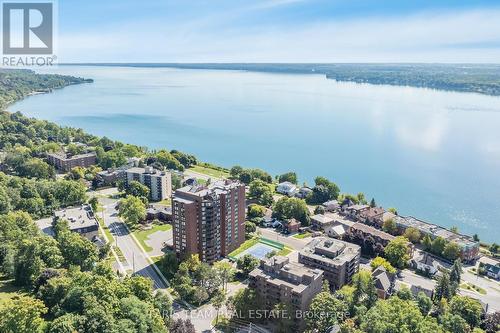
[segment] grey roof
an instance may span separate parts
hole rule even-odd
[[[97,226],[97,222],[93,215],[92,208],[88,205],[83,205],[79,207],[69,208],[54,212],[55,217],[68,221],[69,226],[70,230],[72,230],[89,227]]]
[[[376,288],[384,291],[387,292],[390,290],[391,286],[392,275],[387,272],[383,266],[379,266],[372,274],[372,276],[374,280]]]

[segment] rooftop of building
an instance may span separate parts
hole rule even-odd
[[[67,220],[69,225],[70,230],[83,228],[97,225],[97,221],[94,217],[91,207],[88,205],[83,205],[79,207],[69,208],[54,212],[56,218]]]
[[[393,236],[387,233],[377,229],[361,223],[354,223],[351,227],[351,228],[362,231],[362,232],[370,234],[389,241],[390,241],[396,238]]]
[[[421,220],[411,216],[404,217],[398,216],[393,220],[398,224],[407,227],[412,227],[417,229],[426,234],[428,234],[446,239],[448,241],[452,241],[460,245],[470,246],[479,243],[474,241],[471,237],[457,233],[448,230],[443,227],[430,223]]]
[[[368,205],[360,204],[355,204],[353,205],[352,205],[346,208],[349,210],[360,211],[361,211],[366,209],[370,207]]]
[[[295,292],[300,293],[307,289],[312,282],[322,277],[323,273],[320,269],[311,269],[299,263],[291,263],[287,257],[281,256],[275,256],[271,258],[261,260],[261,265],[250,273],[250,276],[255,278],[260,277],[265,279],[267,283],[276,285],[277,286],[285,286],[290,288]]]
[[[127,173],[144,174],[160,176],[165,176],[169,173],[166,171],[162,171],[155,169],[152,167],[140,168],[142,167],[133,167],[128,169],[127,168]]]
[[[375,218],[375,217],[383,215],[386,211],[381,207],[369,207],[369,208],[361,212],[361,216],[368,218]]]
[[[57,152],[55,153],[48,153],[47,156],[51,156],[57,158],[65,160],[69,160],[83,158],[90,157],[94,157],[97,155],[93,152],[86,153],[74,155],[69,155],[65,153],[61,152]]]
[[[360,255],[361,248],[357,245],[339,240],[326,237],[317,237],[307,244],[300,252],[301,255],[307,256],[328,264],[341,265],[354,259]]]
[[[197,184],[188,185],[178,189],[175,192],[175,199],[178,200],[183,194],[187,194],[196,196],[200,197],[204,197],[210,194],[219,194],[226,193],[227,191],[241,187],[243,184],[239,182],[230,180],[219,180],[214,182],[207,185]]]

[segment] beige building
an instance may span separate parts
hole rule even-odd
[[[324,278],[330,282],[330,288],[339,289],[344,285],[350,283],[353,275],[359,271],[359,267],[361,251],[360,246],[335,239],[324,237],[319,237],[314,239],[305,247],[299,252],[298,257],[299,262],[309,267],[320,269],[324,272]]]
[[[280,256],[277,256],[261,261],[260,266],[254,270],[249,275],[249,287],[255,290],[261,296],[265,303],[265,308],[272,309],[275,304],[284,303],[291,306],[293,313],[290,314],[295,320],[298,326],[303,325],[304,321],[296,317],[296,312],[303,313],[309,309],[309,306],[314,296],[321,292],[323,280],[323,272],[318,269],[311,269],[299,263],[291,263],[288,257]]]
[[[161,171],[155,169],[151,167],[144,168],[134,167],[126,170],[126,175],[127,187],[132,181],[136,181],[148,187],[150,191],[150,199],[154,201],[160,201],[171,197],[172,190],[172,186],[171,175],[169,172]]]

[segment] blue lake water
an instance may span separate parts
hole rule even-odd
[[[478,233],[483,240],[499,242],[500,220],[500,98],[475,94],[446,92],[406,87],[379,86],[337,82],[318,75],[275,74],[234,71],[104,67],[63,66],[42,71],[94,78],[94,83],[68,87],[50,94],[32,96],[11,106],[9,111],[20,111],[28,115],[83,129],[91,133],[153,148],[177,149],[195,154],[202,160],[229,167],[236,164],[248,167],[258,167],[275,174],[292,170],[297,172],[301,180],[311,184],[316,175],[326,176],[338,183],[343,192],[364,192],[368,199],[375,197],[377,203],[387,207],[396,207],[401,214],[415,216],[447,227],[456,226],[464,233]]]

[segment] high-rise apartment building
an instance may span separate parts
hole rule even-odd
[[[144,168],[134,167],[126,170],[126,176],[127,186],[131,181],[136,181],[148,187],[150,191],[150,199],[154,201],[160,201],[170,197],[171,196],[172,188],[171,174],[169,172],[161,171],[155,169],[151,167]]]
[[[198,254],[201,261],[212,263],[225,256],[240,246],[245,240],[244,224],[245,220],[245,184],[228,180],[221,180],[207,186],[199,185],[191,185],[176,190],[172,200],[173,227],[174,249],[178,256],[193,254]]]

